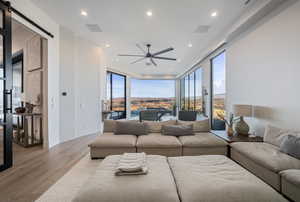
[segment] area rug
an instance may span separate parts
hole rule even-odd
[[[69,171],[60,179],[45,192],[41,197],[35,201],[38,202],[71,202],[76,195],[80,188],[85,182],[89,177],[91,175],[95,172],[96,168],[101,162],[103,160],[91,160],[89,155],[87,155],[84,157]]]

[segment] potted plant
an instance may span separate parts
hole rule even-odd
[[[222,120],[224,121],[227,126],[227,133],[230,137],[231,136],[234,134],[233,126],[235,119],[234,121],[234,116],[231,112],[229,119],[226,119],[224,115],[225,114],[217,113],[218,117]]]

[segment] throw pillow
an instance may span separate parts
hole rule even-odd
[[[288,135],[300,136],[300,132],[294,131],[288,129],[284,129],[276,127],[269,125],[267,125],[266,128],[264,136],[264,142],[280,147],[280,145],[285,137]]]
[[[162,134],[168,136],[187,136],[194,135],[193,126],[192,124],[188,125],[163,125],[162,128]]]
[[[210,130],[210,126],[209,119],[203,119],[205,120],[191,121],[182,121],[178,120],[178,125],[188,125],[192,124],[193,126],[194,133],[195,132],[209,132]]]
[[[116,131],[114,131],[116,135],[120,135],[124,134],[135,135],[139,136],[142,135],[147,135],[148,133],[148,127],[143,123],[136,122],[130,121],[116,121],[115,130]]]
[[[282,142],[280,146],[280,151],[294,157],[298,159],[300,159],[300,137],[299,137],[292,135],[288,135],[284,137]]]
[[[154,121],[143,121],[143,123],[145,123],[145,126],[146,124],[150,133],[161,133],[162,127],[164,125],[176,125],[176,120],[171,120],[167,121],[164,121],[160,122]]]

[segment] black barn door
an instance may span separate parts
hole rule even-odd
[[[12,68],[11,31],[11,14],[10,7],[9,3],[4,2],[0,0],[0,65],[0,126],[0,172],[12,166],[13,159],[12,150],[12,136],[13,132],[12,121]]]

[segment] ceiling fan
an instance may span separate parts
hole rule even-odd
[[[141,58],[131,63],[132,64],[134,64],[141,61],[146,59],[149,58],[150,62],[155,66],[157,66],[156,61],[155,63],[154,59],[167,60],[176,61],[176,59],[175,58],[163,57],[158,56],[160,55],[167,52],[172,51],[175,49],[171,47],[160,51],[152,54],[150,51],[151,45],[152,44],[147,44],[146,47],[147,47],[147,51],[146,51],[138,44],[135,45],[146,55],[140,55],[122,54],[117,55],[120,56],[137,57],[141,57]]]

